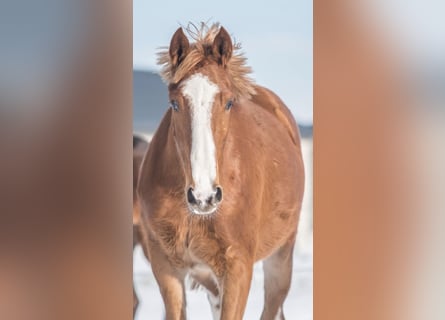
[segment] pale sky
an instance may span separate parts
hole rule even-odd
[[[220,22],[237,41],[241,43],[249,64],[254,70],[253,77],[258,84],[265,86],[277,93],[292,111],[297,121],[302,124],[312,124],[313,86],[313,70],[312,66],[313,58],[313,22],[312,1],[308,0],[242,1],[227,0],[223,2],[217,2],[197,0],[189,1],[159,1],[154,5],[152,1],[142,0],[133,0],[133,65],[135,69],[141,69],[158,71],[160,67],[156,66],[156,53],[158,47],[168,45],[173,34],[180,25],[185,25],[190,21],[197,23],[203,21]]]
[[[388,36],[405,50],[403,54],[408,55],[415,62],[421,62],[421,60],[445,60],[445,1],[441,0],[375,0],[366,5],[365,9],[368,14],[372,14],[375,22],[380,24]]]

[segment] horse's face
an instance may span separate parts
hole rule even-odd
[[[214,213],[223,199],[223,188],[219,183],[218,158],[221,154],[226,140],[231,111],[235,102],[233,93],[230,89],[230,81],[224,69],[225,63],[231,57],[232,47],[230,36],[222,27],[215,39],[209,61],[192,72],[176,85],[170,85],[169,90],[172,112],[172,122],[175,142],[182,164],[186,182],[184,195],[190,211],[194,214],[205,215]],[[172,38],[170,49],[170,55],[173,62],[181,63],[188,50],[188,41],[180,28]]]

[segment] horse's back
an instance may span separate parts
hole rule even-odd
[[[255,86],[256,93],[250,100],[251,106],[245,118],[250,124],[246,126],[253,135],[252,139],[257,140],[252,144],[257,150],[257,159],[263,158],[263,167],[272,170],[264,172],[267,176],[271,172],[281,172],[282,176],[275,179],[271,177],[267,180],[274,179],[279,185],[290,176],[295,179],[299,179],[303,177],[303,167],[300,138],[299,129],[290,111],[278,96],[270,90],[263,87]],[[284,171],[291,170],[295,174],[288,176]]]
[[[275,93],[268,89],[257,85],[255,88],[256,94],[252,96],[251,100],[257,105],[264,109],[270,113],[278,119],[283,125],[286,129],[292,140],[295,145],[299,145],[299,141],[300,139],[298,127],[290,111],[279,97]]]

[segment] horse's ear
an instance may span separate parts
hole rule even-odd
[[[172,38],[170,43],[169,52],[171,60],[173,66],[176,67],[181,63],[188,53],[189,49],[189,42],[187,38],[182,29],[183,28],[178,28],[176,32],[174,34]]]
[[[230,59],[232,55],[233,47],[230,35],[228,33],[222,26],[216,36],[215,36],[212,47],[212,51],[213,55],[222,66],[225,66]]]

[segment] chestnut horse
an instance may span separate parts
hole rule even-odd
[[[172,37],[169,49],[160,53],[159,63],[164,65],[162,75],[168,86],[171,106],[164,116],[151,142],[150,147],[142,165],[138,192],[142,207],[142,224],[146,237],[150,261],[164,301],[167,319],[186,319],[184,279],[187,275],[207,290],[214,319],[237,320],[243,317],[251,283],[253,266],[256,261],[263,260],[265,301],[261,319],[284,319],[283,305],[291,284],[293,250],[303,194],[304,176],[298,128],[289,110],[280,99],[268,89],[255,85],[248,75],[251,70],[245,65],[246,60],[225,29],[216,24],[210,27],[203,25],[198,29],[186,28],[195,42],[191,43],[180,27]]]

